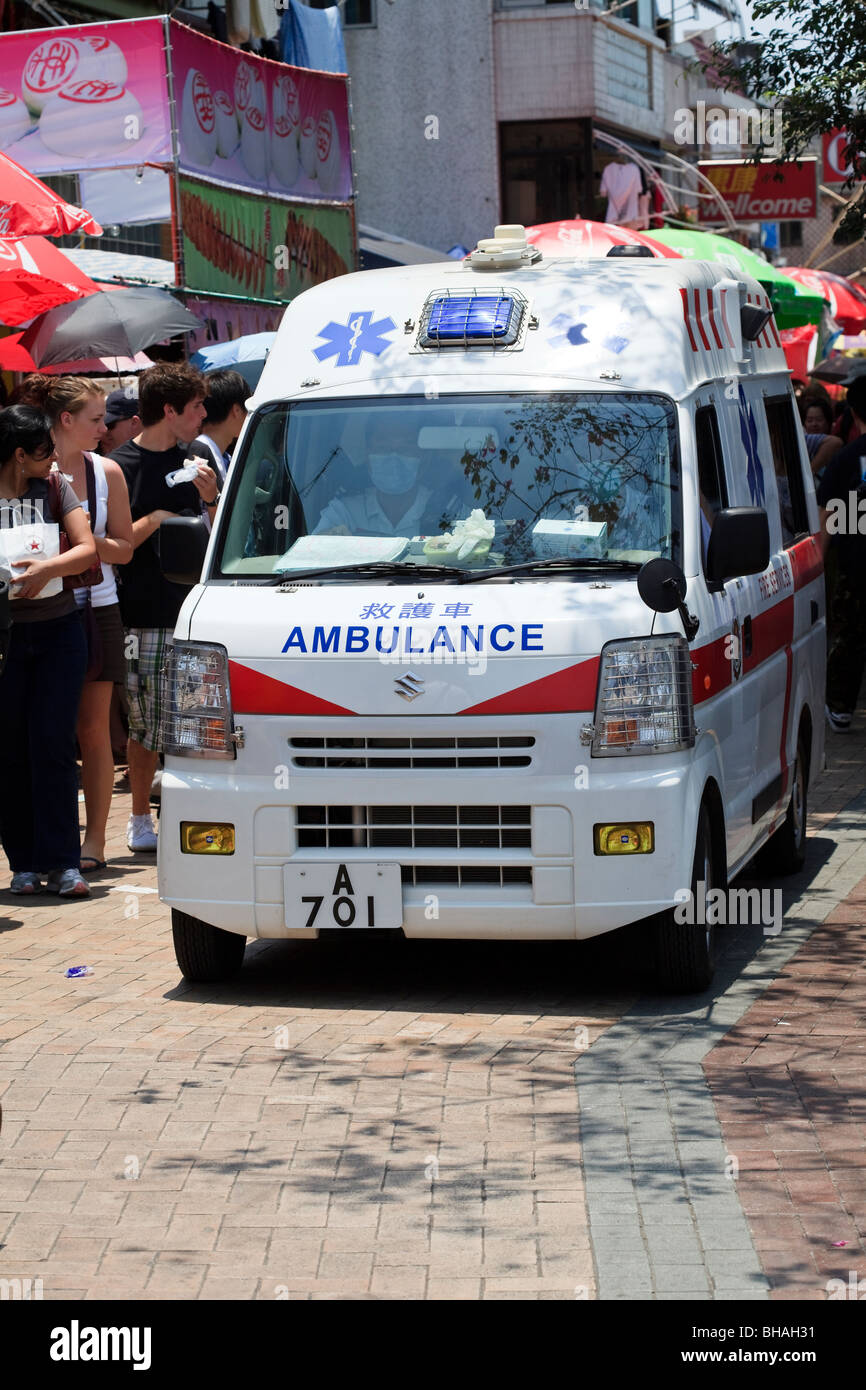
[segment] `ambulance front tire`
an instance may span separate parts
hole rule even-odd
[[[715,925],[677,920],[677,909],[671,908],[655,919],[655,963],[656,981],[660,989],[667,993],[696,993],[707,989],[713,978],[715,962]],[[725,887],[719,880],[708,806],[704,802],[699,812],[691,884],[692,906],[702,899],[698,884],[704,882],[706,895],[713,888]]]
[[[246,943],[244,936],[217,928],[177,909],[172,909],[172,931],[176,960],[185,979],[192,983],[212,983],[227,980],[241,968]]]

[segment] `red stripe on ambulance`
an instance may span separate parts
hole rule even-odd
[[[234,661],[229,660],[229,668],[232,708],[235,713],[270,715],[286,714],[301,715],[317,714],[330,715],[352,715],[357,712],[297,688]]]
[[[687,288],[681,286],[680,291],[683,307],[683,315],[691,347],[693,351],[698,351],[698,345],[695,339],[692,327],[689,305]]]
[[[495,697],[459,711],[460,714],[511,714],[589,711],[594,709],[598,679],[599,659],[596,657],[566,668]]]

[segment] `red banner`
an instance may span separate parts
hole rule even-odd
[[[170,163],[173,157],[165,67],[164,20],[155,17],[3,34],[0,49],[0,149],[34,175]]]
[[[714,186],[738,221],[776,221],[808,219],[817,216],[817,168],[815,159],[805,159],[798,163],[701,162],[698,167]],[[702,199],[699,212],[699,222],[717,224],[722,220],[711,203]]]
[[[822,137],[823,171],[823,183],[828,184],[840,184],[846,182],[852,173],[850,163],[845,157],[845,152],[850,139],[849,132],[843,129],[836,129],[826,133]]]

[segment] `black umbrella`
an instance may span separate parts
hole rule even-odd
[[[828,359],[818,365],[809,372],[810,377],[840,385],[848,386],[858,377],[866,373],[866,358],[852,358],[837,356]]]
[[[189,332],[201,326],[200,321],[168,293],[152,287],[134,287],[99,292],[48,311],[35,320],[22,336],[21,341],[39,367],[102,356],[132,356],[145,348],[176,334]]]

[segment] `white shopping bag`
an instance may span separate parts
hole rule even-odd
[[[54,522],[46,522],[41,519],[41,507],[25,503],[12,506],[4,505],[0,510],[0,577],[10,583],[10,599],[14,601],[21,595],[12,581],[22,575],[23,570],[12,566],[17,561],[50,559],[59,554],[59,525]],[[54,577],[49,580],[36,597],[40,599],[59,595],[63,588],[63,577]]]

